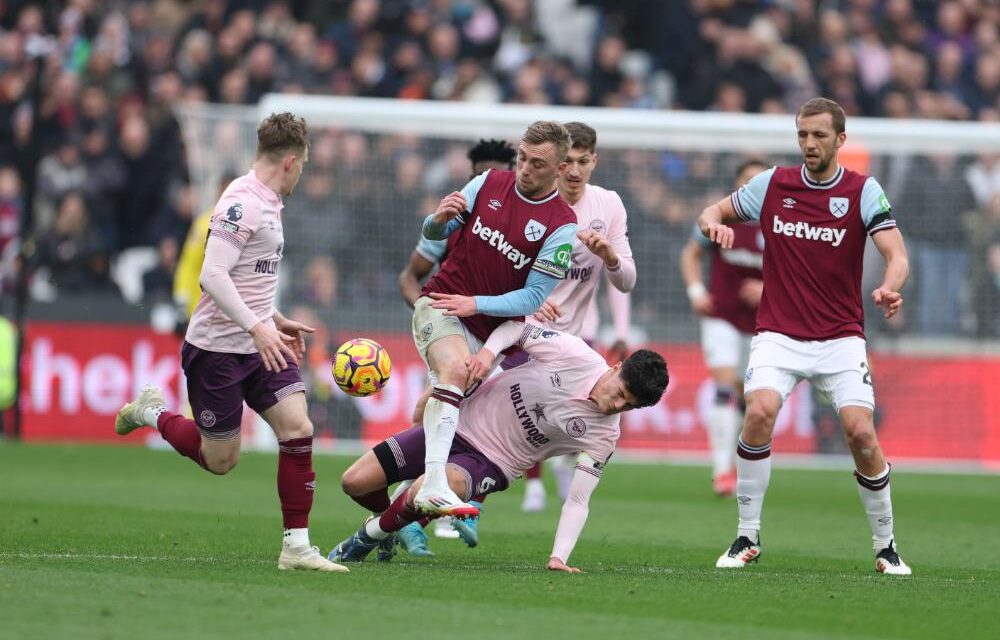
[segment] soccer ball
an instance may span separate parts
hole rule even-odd
[[[364,397],[378,392],[387,384],[391,373],[391,362],[388,352],[377,342],[364,338],[356,338],[346,342],[337,349],[332,366],[333,377],[338,387],[351,396]]]

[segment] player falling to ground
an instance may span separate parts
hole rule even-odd
[[[557,529],[554,546],[547,566],[550,570],[579,571],[567,564],[588,516],[588,502],[619,439],[619,413],[658,402],[668,382],[667,364],[658,353],[639,349],[626,360],[611,367],[579,337],[521,322],[507,321],[493,332],[476,355],[467,358],[471,378],[483,379],[493,367],[497,355],[515,344],[529,353],[530,361],[489,378],[465,402],[448,455],[447,478],[453,491],[464,498],[501,491],[533,465],[552,456],[571,454],[579,456]],[[388,501],[387,485],[400,480],[415,479],[413,486],[397,497],[380,517],[371,517],[356,533],[339,543],[331,553],[333,560],[361,561],[378,546],[392,550],[392,534],[420,517],[414,499],[424,478],[424,437],[422,427],[413,427],[382,442],[355,462],[342,476],[343,490],[367,509],[369,497],[379,492]],[[380,560],[391,559],[391,553],[380,553]]]
[[[808,379],[815,388],[828,395],[838,413],[854,461],[859,493],[872,530],[877,572],[909,576],[911,570],[897,555],[893,532],[893,514],[890,493],[890,467],[881,450],[873,424],[874,393],[864,337],[861,283],[866,233],[887,262],[883,282],[870,294],[887,319],[898,312],[904,300],[899,292],[908,277],[908,256],[888,201],[876,179],[840,167],[837,153],[846,140],[844,110],[835,102],[821,97],[806,102],[796,115],[797,137],[804,161],[800,166],[772,168],[757,175],[735,193],[704,210],[698,222],[703,234],[724,249],[732,248],[735,233],[728,223],[758,220],[765,237],[763,277],[764,285],[745,381],[747,411],[737,448],[737,488],[739,523],[736,539],[715,566],[735,569],[759,558],[761,510],[771,471],[771,436],[779,409],[799,380]]]
[[[424,222],[423,236],[434,241],[460,234],[435,275],[425,286],[415,305],[412,326],[416,348],[427,364],[434,389],[422,415],[426,441],[426,478],[415,498],[416,509],[429,515],[477,516],[479,509],[459,499],[448,486],[445,465],[459,417],[459,408],[470,382],[465,362],[504,318],[521,317],[535,313],[567,271],[576,225],[575,214],[556,191],[556,179],[564,167],[571,138],[562,123],[541,120],[530,126],[519,143],[516,172],[491,170],[469,182],[461,192],[450,193]],[[388,505],[372,504],[374,512]]]
[[[399,276],[400,294],[412,309],[421,294],[422,282],[443,259],[450,244],[457,240],[459,234],[453,234],[448,240],[429,240],[422,236]],[[517,151],[505,141],[491,139],[480,141],[468,151],[467,157],[470,162],[470,181],[490,169],[513,170]],[[478,542],[477,522],[475,517],[459,521],[444,517],[435,520],[434,536],[442,538],[461,538],[470,546],[475,546]],[[433,555],[427,547],[427,540],[420,523],[414,523],[400,538],[401,543],[412,555],[427,556]],[[421,424],[425,405],[433,390],[433,386],[429,384],[414,408],[412,424]],[[481,509],[481,504],[472,500],[471,505]]]
[[[559,193],[573,209],[577,217],[578,232],[573,244],[570,269],[534,317],[534,321],[541,322],[547,327],[581,337],[591,345],[596,344],[599,318],[596,293],[601,281],[606,278],[608,300],[614,327],[615,341],[610,350],[610,362],[625,360],[630,326],[630,300],[629,293],[636,284],[636,270],[627,234],[627,215],[621,199],[616,192],[589,183],[598,162],[597,132],[583,122],[570,122],[565,124],[572,138],[572,146],[567,155],[567,168],[558,178]],[[544,508],[546,496],[539,469],[528,471],[522,511],[539,511]],[[561,497],[566,497],[573,462],[554,458],[554,469]]]
[[[305,349],[303,334],[314,329],[286,318],[273,307],[283,250],[282,197],[292,194],[308,159],[308,133],[305,121],[290,113],[273,114],[259,125],[256,159],[249,173],[234,180],[220,197],[210,223],[200,281],[203,291],[188,328],[181,354],[194,421],[166,410],[161,389],[149,386],[119,411],[114,428],[121,436],[143,426],[154,426],[173,448],[212,474],[225,475],[237,464],[240,452],[240,427],[244,401],[273,428],[279,443],[277,483],[285,534],[278,562],[279,569],[348,570],[324,558],[309,540],[308,523],[315,487],[312,459],[313,426],[307,415],[304,384],[297,365]]]
[[[745,404],[743,393],[743,373],[746,369],[757,310],[762,292],[763,234],[757,222],[733,225],[734,236],[732,248],[724,249],[710,242],[695,225],[694,234],[681,253],[680,266],[693,311],[700,316],[701,341],[705,362],[715,383],[715,397],[707,422],[707,428],[712,457],[713,489],[720,496],[731,496],[736,488],[735,450],[737,434],[743,419]],[[759,160],[748,160],[740,165],[737,172],[735,188],[739,189],[758,173],[767,169],[768,165]],[[711,256],[709,287],[704,286],[701,274],[701,261],[706,252]]]

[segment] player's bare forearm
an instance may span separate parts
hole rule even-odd
[[[414,308],[416,300],[420,295],[421,288],[419,282],[413,273],[408,269],[404,269],[399,276],[399,292],[410,308]]]
[[[434,263],[425,258],[418,251],[412,252],[408,263],[400,273],[398,282],[401,295],[410,307],[413,308],[417,299],[420,297],[421,289],[421,283],[426,276],[433,270]]]
[[[901,291],[907,280],[910,272],[908,255],[903,238],[898,229],[894,228],[878,232],[873,237],[873,241],[877,248],[886,260],[886,269],[882,284],[880,288],[896,292]]]
[[[686,286],[690,286],[698,283],[702,283],[701,262],[703,252],[701,247],[698,242],[694,240],[690,240],[684,247],[680,255],[680,268],[682,276]]]

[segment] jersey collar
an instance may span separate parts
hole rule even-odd
[[[280,206],[282,203],[282,199],[280,195],[257,178],[255,170],[251,169],[248,174],[252,181],[254,189],[259,192],[259,193],[266,203],[275,206]]]
[[[809,176],[804,163],[802,163],[800,172],[803,182],[809,187],[813,189],[829,189],[837,185],[844,175],[844,170],[843,166],[839,166],[833,177],[825,181],[817,181]]]
[[[536,205],[548,202],[558,196],[558,189],[554,189],[551,193],[541,199],[536,200],[528,198],[520,192],[515,183],[515,192],[520,199],[530,204]]]

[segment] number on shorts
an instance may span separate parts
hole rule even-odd
[[[873,383],[871,377],[871,373],[867,362],[861,362],[860,366],[863,372],[863,383],[873,387]]]

